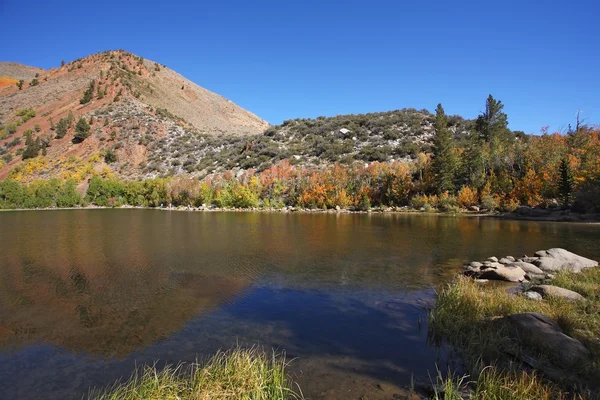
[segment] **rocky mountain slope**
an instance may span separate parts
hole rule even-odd
[[[430,151],[433,135],[433,115],[427,110],[406,109],[377,113],[289,120],[278,126],[270,126],[264,121],[220,96],[202,88],[162,65],[122,51],[111,51],[93,55],[47,71],[4,65],[5,73],[28,78],[19,89],[16,84],[0,88],[0,180],[8,177],[23,181],[50,177],[73,178],[81,182],[91,174],[113,174],[126,179],[139,179],[184,174],[201,177],[224,170],[263,169],[282,159],[289,159],[292,164],[309,165],[417,159],[419,153]],[[448,123],[458,139],[466,136],[473,122],[452,115]]]
[[[66,161],[77,164],[89,164],[93,168],[109,168],[118,174],[134,177],[143,171],[140,167],[151,154],[150,143],[172,135],[231,136],[243,136],[260,134],[270,125],[266,122],[221,96],[204,89],[164,66],[123,51],[110,51],[89,56],[47,71],[23,66],[13,63],[1,63],[0,76],[24,80],[22,86],[13,83],[0,89],[0,179],[7,177],[16,170],[27,166],[23,159],[36,159],[35,176],[51,176],[64,170]],[[83,140],[76,137],[78,120],[84,117],[89,127]],[[114,153],[115,158],[109,157],[106,163],[101,162],[107,153]],[[27,141],[33,143],[34,151],[27,152]],[[56,133],[62,129],[65,125],[67,133]],[[65,120],[65,124],[59,125],[61,120]],[[119,160],[118,164],[109,166]]]

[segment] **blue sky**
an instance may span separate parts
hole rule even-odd
[[[70,60],[104,50],[121,48],[166,65],[202,86],[223,95],[272,123],[291,118],[391,110],[407,107],[434,109],[440,101],[448,113],[473,118],[484,108],[485,97],[490,93],[504,102],[511,129],[537,133],[545,125],[556,131],[573,122],[578,108],[590,123],[600,123],[600,32],[597,27],[600,2],[592,0],[550,1],[523,0],[515,1],[338,1],[187,1],[52,1],[0,0],[0,35],[3,39],[0,61],[15,61],[44,68],[57,67],[61,59]]]

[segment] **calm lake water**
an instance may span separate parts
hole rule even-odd
[[[290,367],[306,397],[339,399],[388,398],[413,378],[426,380],[448,364],[447,352],[428,344],[426,314],[436,286],[451,279],[464,262],[495,256],[531,254],[539,249],[562,247],[591,258],[600,259],[600,225],[516,221],[427,215],[368,215],[168,212],[156,210],[75,210],[55,211],[1,212],[0,222],[0,397],[10,399],[81,399],[92,386],[104,386],[131,374],[138,364],[190,362],[214,353],[217,349],[256,344],[286,351],[288,358],[295,358]]]

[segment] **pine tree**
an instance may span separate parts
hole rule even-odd
[[[433,152],[433,162],[432,166],[435,177],[436,190],[440,193],[454,190],[454,181],[456,173],[457,161],[456,157],[454,140],[452,134],[448,128],[447,119],[442,105],[438,104],[436,111],[436,116],[434,124],[435,134]]]
[[[92,80],[88,88],[84,93],[83,97],[80,101],[80,104],[85,104],[91,101],[93,97],[94,93],[95,80]]]
[[[491,94],[487,97],[485,111],[476,119],[476,130],[486,141],[491,142],[496,138],[502,142],[503,141],[510,137],[510,131],[508,128],[508,119],[507,114],[503,112],[504,106],[501,101],[494,99]]]
[[[59,139],[65,136],[69,127],[69,124],[67,118],[63,118],[61,119],[60,119],[56,126],[56,138]]]
[[[81,117],[75,127],[76,132],[73,139],[73,143],[80,143],[82,142],[89,136],[90,126],[84,117]]]
[[[573,190],[574,182],[573,172],[572,171],[568,156],[566,156],[561,160],[560,167],[560,179],[558,187],[560,195],[562,196],[563,202],[563,206],[567,207],[570,203]]]

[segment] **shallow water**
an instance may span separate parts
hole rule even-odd
[[[5,399],[80,399],[92,386],[104,386],[129,375],[139,364],[190,362],[224,348],[256,344],[285,351],[293,360],[291,370],[308,398],[389,398],[413,379],[426,380],[448,364],[447,352],[428,344],[426,308],[432,298],[435,286],[450,279],[464,262],[492,256],[532,254],[541,248],[560,247],[600,260],[600,225],[516,221],[428,215],[388,214],[337,214],[202,213],[149,210],[72,210],[68,211],[0,212],[0,392]]]

